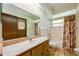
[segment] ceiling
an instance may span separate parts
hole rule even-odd
[[[51,11],[51,15],[49,15],[49,16],[58,14],[64,12],[69,11],[73,9],[76,9],[77,5],[77,3],[36,3],[38,4],[34,3],[13,3],[13,5],[15,5],[25,10],[26,11],[27,11],[33,14],[34,15],[38,16],[39,18],[40,16],[40,12],[41,10],[39,9],[44,9],[44,11],[47,10]],[[49,12],[48,11],[48,13],[49,13]]]
[[[42,3],[40,4],[43,8],[47,8],[51,11],[52,11],[53,14],[57,14],[60,13],[74,9],[77,7],[77,3]]]

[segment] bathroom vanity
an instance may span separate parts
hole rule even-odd
[[[49,54],[49,52],[48,47],[49,49],[48,45],[48,41],[46,41],[32,48],[27,51],[24,52],[20,54],[17,55],[19,56],[48,56]]]
[[[31,40],[27,38],[27,32],[26,28],[27,30],[26,23],[26,19],[11,15],[3,13],[2,14],[2,27],[3,25],[2,29],[3,29],[2,33],[3,39],[3,51],[2,55],[5,56],[48,56],[49,54],[49,47],[48,40],[47,36],[46,36],[35,38],[35,35],[32,40],[31,38]]]
[[[33,39],[31,40],[33,41],[29,41],[29,40],[18,43],[12,45],[6,46],[3,48],[3,56],[48,56],[49,54],[49,48],[48,39],[46,35],[45,37],[41,37]]]

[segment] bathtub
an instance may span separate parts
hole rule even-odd
[[[53,39],[49,40],[49,46],[51,47],[58,48],[62,48],[62,40],[58,39]]]

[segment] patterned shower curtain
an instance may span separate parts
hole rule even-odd
[[[76,47],[76,22],[75,15],[70,15],[72,16],[65,16],[64,19],[64,37],[63,41],[64,39],[63,46],[65,50],[66,52],[66,50],[70,52],[73,52],[75,47]]]

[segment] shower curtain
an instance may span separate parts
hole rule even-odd
[[[63,42],[64,40],[63,44],[63,47],[65,51],[74,52],[74,48],[76,47],[76,22],[75,15],[70,15],[72,16],[65,16],[64,19],[64,37]]]

